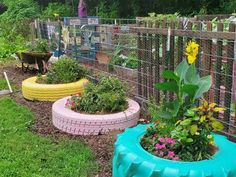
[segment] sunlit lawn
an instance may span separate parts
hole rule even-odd
[[[79,141],[63,139],[59,140],[55,140],[37,135],[29,131],[29,126],[31,126],[34,119],[33,114],[25,107],[19,105],[8,97],[0,98],[0,176],[5,177],[40,177],[38,176],[47,177],[67,177],[90,176],[96,173],[98,166],[95,164],[91,150],[80,142]],[[5,85],[1,80],[0,82],[0,88]]]

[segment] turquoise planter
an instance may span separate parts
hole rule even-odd
[[[140,144],[140,138],[145,134],[145,130],[148,125],[139,125],[133,128],[127,128],[125,132],[119,135],[115,144],[115,150],[113,160],[113,168],[112,172],[114,177],[236,177],[236,144],[232,142],[228,141],[226,137],[219,135],[214,135],[215,141],[219,149],[219,150],[210,160],[206,160],[194,162],[184,162],[174,161],[168,160],[154,156],[143,149]]]

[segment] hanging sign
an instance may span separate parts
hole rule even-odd
[[[88,25],[98,25],[99,23],[99,19],[97,18],[88,18]]]
[[[73,26],[77,26],[81,25],[81,20],[79,19],[70,19],[70,25]]]

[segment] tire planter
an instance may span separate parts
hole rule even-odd
[[[99,115],[89,114],[84,114],[73,111],[65,107],[66,100],[70,97],[66,97],[57,101],[53,104],[52,111],[52,117],[54,126],[63,131],[71,134],[78,135],[94,135],[103,134],[108,132],[112,130],[122,130],[129,127],[136,125],[138,121],[140,114],[140,107],[138,103],[130,99],[127,100],[129,105],[128,109],[123,112],[116,113],[112,114]]]
[[[140,138],[144,135],[147,125],[139,125],[136,127],[128,129],[122,134],[118,135],[118,138],[115,144],[115,150],[113,160],[113,168],[112,172],[114,177],[129,177],[133,176],[138,177],[236,177],[236,159],[234,155],[236,154],[236,144],[229,141],[226,137],[219,135],[214,135],[215,141],[219,149],[219,151],[209,160],[205,160],[194,162],[185,162],[173,161],[157,157],[149,153],[142,148],[140,144]]]
[[[61,98],[74,94],[83,92],[84,88],[84,87],[88,82],[88,80],[86,79],[80,79],[79,81],[71,83],[65,84],[42,84],[36,83],[36,77],[32,77],[27,79],[22,82],[22,91],[23,97],[29,100],[48,101],[55,101]]]

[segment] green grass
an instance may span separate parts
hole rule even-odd
[[[0,76],[0,91],[3,90],[9,90],[7,83],[7,82],[4,78],[3,80]],[[15,85],[14,86],[11,82],[10,85],[11,83],[11,87],[13,91],[14,92],[20,89]]]
[[[54,140],[50,138],[38,136],[29,131],[29,127],[32,123],[34,117],[30,111],[25,107],[19,105],[9,98],[5,97],[0,99],[0,176],[3,177],[79,177],[91,176],[96,172],[98,167],[93,158],[91,150],[80,142],[79,141],[62,139],[58,140]]]
[[[0,90],[4,90],[8,89],[8,88],[6,80],[2,79],[0,79]]]

